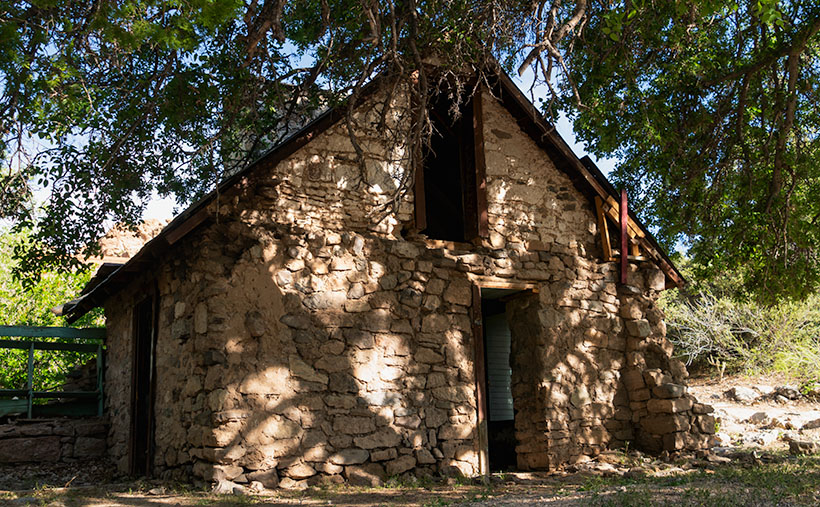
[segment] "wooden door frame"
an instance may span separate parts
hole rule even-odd
[[[486,478],[489,477],[490,470],[489,465],[489,450],[487,410],[486,362],[485,357],[483,319],[481,293],[481,288],[478,284],[472,283],[472,327],[474,347],[474,372],[476,388],[477,422],[477,438],[479,462],[479,473]]]
[[[525,295],[538,293],[539,289],[537,284],[529,282],[518,282],[506,280],[500,280],[490,277],[467,277],[471,280],[472,296],[471,319],[474,347],[474,368],[477,414],[477,439],[480,473],[487,481],[490,473],[488,424],[488,401],[486,361],[484,334],[484,321],[482,303],[482,288],[493,289],[505,289],[517,291],[515,293],[505,296],[501,300],[506,302],[513,298]]]
[[[156,348],[158,333],[159,299],[158,292],[155,287],[146,291],[144,296],[135,303],[133,307],[132,332],[131,382],[130,415],[128,445],[129,473],[134,474],[137,470],[138,458],[135,454],[136,450],[137,400],[138,339],[137,335],[140,331],[138,322],[139,318],[138,309],[147,299],[151,301],[151,328],[149,340],[149,357],[150,361],[149,374],[148,416],[147,441],[147,453],[145,467],[145,476],[151,476],[155,451],[155,415],[156,379]]]

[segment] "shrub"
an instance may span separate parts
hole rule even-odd
[[[45,272],[36,283],[27,287],[13,276],[14,261],[12,255],[14,245],[28,239],[26,234],[18,233],[0,232],[0,325],[57,326],[66,326],[65,319],[52,314],[51,309],[76,297],[91,277],[91,270],[68,272]],[[35,351],[34,390],[45,390],[61,384],[70,370],[90,360],[95,355],[71,352]],[[16,389],[25,388],[27,369],[27,351],[6,349],[0,349],[0,388]],[[102,325],[101,313],[97,311],[86,316],[78,322],[78,326]]]
[[[814,295],[802,302],[783,302],[768,306],[749,300],[740,300],[727,296],[717,296],[707,293],[688,299],[672,292],[661,301],[665,311],[669,338],[689,365],[725,364],[729,371],[748,373],[781,372],[793,377],[809,380],[820,379],[820,295]]]

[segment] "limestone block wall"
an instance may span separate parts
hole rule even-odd
[[[295,234],[282,231],[263,245],[253,245],[232,262],[225,290],[176,307],[175,318],[194,322],[189,336],[170,336],[169,349],[185,350],[194,342],[184,385],[173,390],[171,403],[184,409],[167,423],[181,419],[188,438],[157,441],[158,448],[179,448],[156,459],[159,469],[190,471],[204,479],[259,480],[270,486],[282,481],[321,480],[371,483],[413,469],[418,473],[431,473],[453,467],[468,475],[476,472],[477,463],[473,448],[475,419],[471,324],[466,312],[471,302],[471,288],[453,262],[417,247],[354,234]],[[223,255],[216,246],[195,249],[204,257]]]
[[[37,463],[53,463],[57,462],[70,463],[106,457],[106,441],[107,425],[104,419],[93,417],[94,418],[71,419],[65,418],[21,421],[0,425],[0,464]]]
[[[395,209],[391,206],[393,193],[406,173],[409,162],[407,149],[401,141],[410,138],[406,126],[412,124],[406,98],[399,88],[393,95],[393,100],[385,101],[385,93],[377,93],[363,104],[352,119],[357,141],[366,155],[364,168],[360,167],[355,148],[351,143],[345,122],[341,121],[318,135],[292,155],[279,162],[275,167],[268,167],[252,176],[246,193],[237,198],[241,201],[221,202],[226,206],[222,209],[226,214],[243,207],[246,220],[280,223],[308,229],[353,230],[374,232],[394,237],[400,234],[401,226],[409,222],[413,214],[412,197],[406,194]],[[248,206],[251,200],[257,206]]]
[[[133,308],[136,302],[135,288],[138,284],[133,284],[128,290],[122,291],[106,302],[105,308],[106,326],[105,373],[104,380],[105,414],[110,423],[107,440],[108,452],[121,472],[128,472],[128,441],[131,417],[131,402],[132,356],[133,344],[132,340]]]

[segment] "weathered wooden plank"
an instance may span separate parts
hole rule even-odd
[[[620,268],[620,280],[621,284],[627,284],[628,278],[628,222],[628,210],[626,189],[621,189],[621,196],[619,213],[620,223],[620,247],[621,251]]]
[[[106,335],[106,328],[83,328],[61,327],[33,326],[0,326],[0,337],[48,337],[78,340],[104,340]]]
[[[33,350],[46,350],[59,351],[61,350],[77,352],[96,352],[98,344],[81,344],[69,343],[47,342],[18,341],[8,340],[0,340],[0,349],[13,349],[28,350],[33,346]]]
[[[165,234],[165,238],[169,245],[172,245],[185,236],[199,225],[209,218],[210,214],[206,206],[198,211],[172,230]]]
[[[0,417],[4,417],[10,415],[19,415],[27,412],[28,406],[28,400],[27,399],[9,400],[0,400]],[[25,396],[25,391],[24,394],[14,396]]]
[[[610,196],[606,200],[604,206],[604,210],[609,217],[616,223],[620,223],[620,206],[616,200]],[[627,217],[628,228],[630,237],[644,238],[646,233],[629,217]]]
[[[104,408],[103,379],[103,364],[104,358],[102,345],[98,345],[96,355],[97,390],[99,395],[97,406],[97,415],[102,418],[103,415]]]
[[[94,416],[97,412],[93,402],[86,400],[75,400],[68,402],[62,402],[54,404],[48,404],[34,405],[33,410],[34,416],[38,418],[46,417],[65,416],[77,417],[80,416]]]
[[[484,349],[483,315],[482,310],[481,290],[478,285],[472,284],[472,301],[471,314],[474,345],[474,368],[476,391],[479,468],[479,473],[485,477],[489,475],[489,452],[487,418],[487,402],[486,367]]]
[[[473,99],[473,130],[475,157],[474,155],[475,166],[478,230],[478,236],[486,239],[489,235],[487,192],[486,187],[486,169],[485,146],[483,131],[483,115],[482,96],[484,92],[484,85],[479,85],[478,90]]]
[[[600,196],[596,196],[595,199],[597,217],[603,252],[603,260],[609,263],[612,259],[612,252],[607,221],[603,209],[603,201]]]
[[[34,347],[34,343],[29,341],[28,356],[27,383],[28,416],[29,420],[32,416],[33,384],[33,379]]]
[[[467,273],[468,279],[484,289],[506,289],[524,291],[528,290],[533,293],[539,293],[540,287],[538,284],[530,282],[522,282],[512,281],[508,279],[501,278],[482,275],[476,275],[471,273]]]
[[[35,391],[31,394],[33,398],[47,399],[49,398],[53,399],[60,398],[71,398],[96,399],[99,397],[99,393],[95,391]]]
[[[28,396],[28,389],[0,389],[0,396],[6,397],[21,396]]]

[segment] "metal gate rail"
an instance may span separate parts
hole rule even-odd
[[[0,337],[31,338],[58,338],[66,340],[89,342],[95,343],[74,343],[27,340],[0,340],[0,349],[28,350],[26,389],[0,389],[0,397],[26,397],[25,409],[29,419],[33,414],[33,399],[57,399],[64,398],[97,400],[97,416],[103,416],[103,363],[104,341],[106,332],[105,328],[36,327],[32,326],[0,326]],[[97,374],[96,389],[92,391],[37,391],[33,390],[34,368],[34,350],[85,352],[96,353],[96,364]],[[14,410],[13,406],[21,406],[13,400],[0,400],[0,410],[5,403],[10,410]]]

